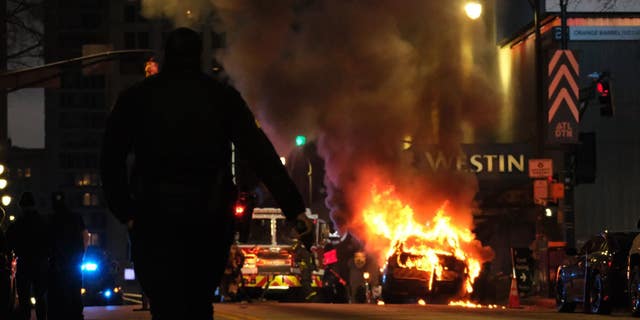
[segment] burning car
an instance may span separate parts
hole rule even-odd
[[[363,210],[363,218],[367,225],[369,236],[367,244],[378,249],[384,259],[381,263],[385,266],[382,277],[382,296],[385,302],[413,302],[422,300],[432,302],[444,302],[468,298],[473,290],[473,283],[480,273],[482,262],[490,259],[492,252],[489,248],[483,247],[468,228],[459,222],[454,224],[451,215],[445,211],[446,201],[426,223],[417,221],[413,209],[398,198],[391,187],[379,192],[374,186],[371,201]]]
[[[466,294],[465,285],[468,279],[467,269],[464,261],[458,259],[451,254],[441,253],[436,255],[438,262],[430,269],[423,268],[417,264],[413,264],[410,262],[423,260],[423,256],[406,252],[399,249],[389,257],[383,273],[382,288],[382,296],[384,301],[389,303],[404,302],[414,302],[420,299],[427,301],[446,301],[463,298]]]

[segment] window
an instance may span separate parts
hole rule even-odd
[[[132,23],[135,22],[136,18],[136,5],[132,4],[126,4],[124,7],[124,22],[128,23]]]
[[[141,49],[149,48],[149,32],[136,32],[138,33],[130,32],[124,32],[124,49],[130,49],[143,48]]]
[[[98,196],[99,195],[92,193],[87,192],[83,194],[82,201],[82,205],[86,207],[98,206],[99,205],[99,201]]]
[[[138,32],[137,36],[138,38],[138,48],[144,49],[149,48],[149,36],[148,32]]]
[[[65,169],[71,169],[75,168],[82,169],[90,169],[98,167],[98,157],[97,153],[81,152],[75,153],[62,153],[60,156],[60,168]]]
[[[96,173],[78,173],[76,174],[75,185],[78,186],[98,186],[99,184],[99,175]]]
[[[136,38],[135,33],[131,32],[125,32],[124,35],[124,48],[127,49],[135,49],[136,45]]]

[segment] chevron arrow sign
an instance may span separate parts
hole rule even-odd
[[[548,68],[548,77],[547,128],[547,133],[548,143],[554,144],[571,143],[578,143],[579,105],[579,88],[577,81],[579,74],[579,65],[572,51],[568,50],[556,50],[549,61]]]

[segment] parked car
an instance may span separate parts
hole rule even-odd
[[[122,288],[116,284],[112,261],[107,253],[99,247],[90,246],[85,253],[81,267],[82,273],[82,296],[84,305],[119,305],[123,303],[123,297]]]
[[[627,273],[628,289],[629,300],[631,312],[633,316],[640,316],[640,234],[634,238],[629,252]],[[640,230],[640,219],[638,222],[638,227]]]
[[[590,238],[577,253],[568,251],[569,261],[559,267],[557,271],[556,296],[556,304],[559,312],[573,312],[578,304],[582,304],[586,312],[592,313],[607,314],[611,312],[612,307],[626,304],[627,298],[627,260],[632,241],[639,234],[635,232],[628,233],[618,232],[604,232]]]

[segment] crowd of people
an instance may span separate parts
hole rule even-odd
[[[6,268],[14,254],[17,262],[15,275],[18,303],[14,311],[11,307],[11,297],[7,296],[0,300],[0,319],[9,319],[30,320],[33,308],[38,320],[51,319],[77,320],[83,318],[83,307],[81,294],[82,276],[80,268],[84,251],[88,244],[88,234],[81,216],[70,210],[65,202],[63,193],[53,193],[51,199],[52,215],[41,214],[37,208],[36,197],[30,192],[24,192],[21,196],[19,203],[21,214],[7,227],[6,234],[0,228],[0,248]],[[9,286],[9,282],[3,279],[0,286]],[[0,288],[5,296],[10,288]]]

